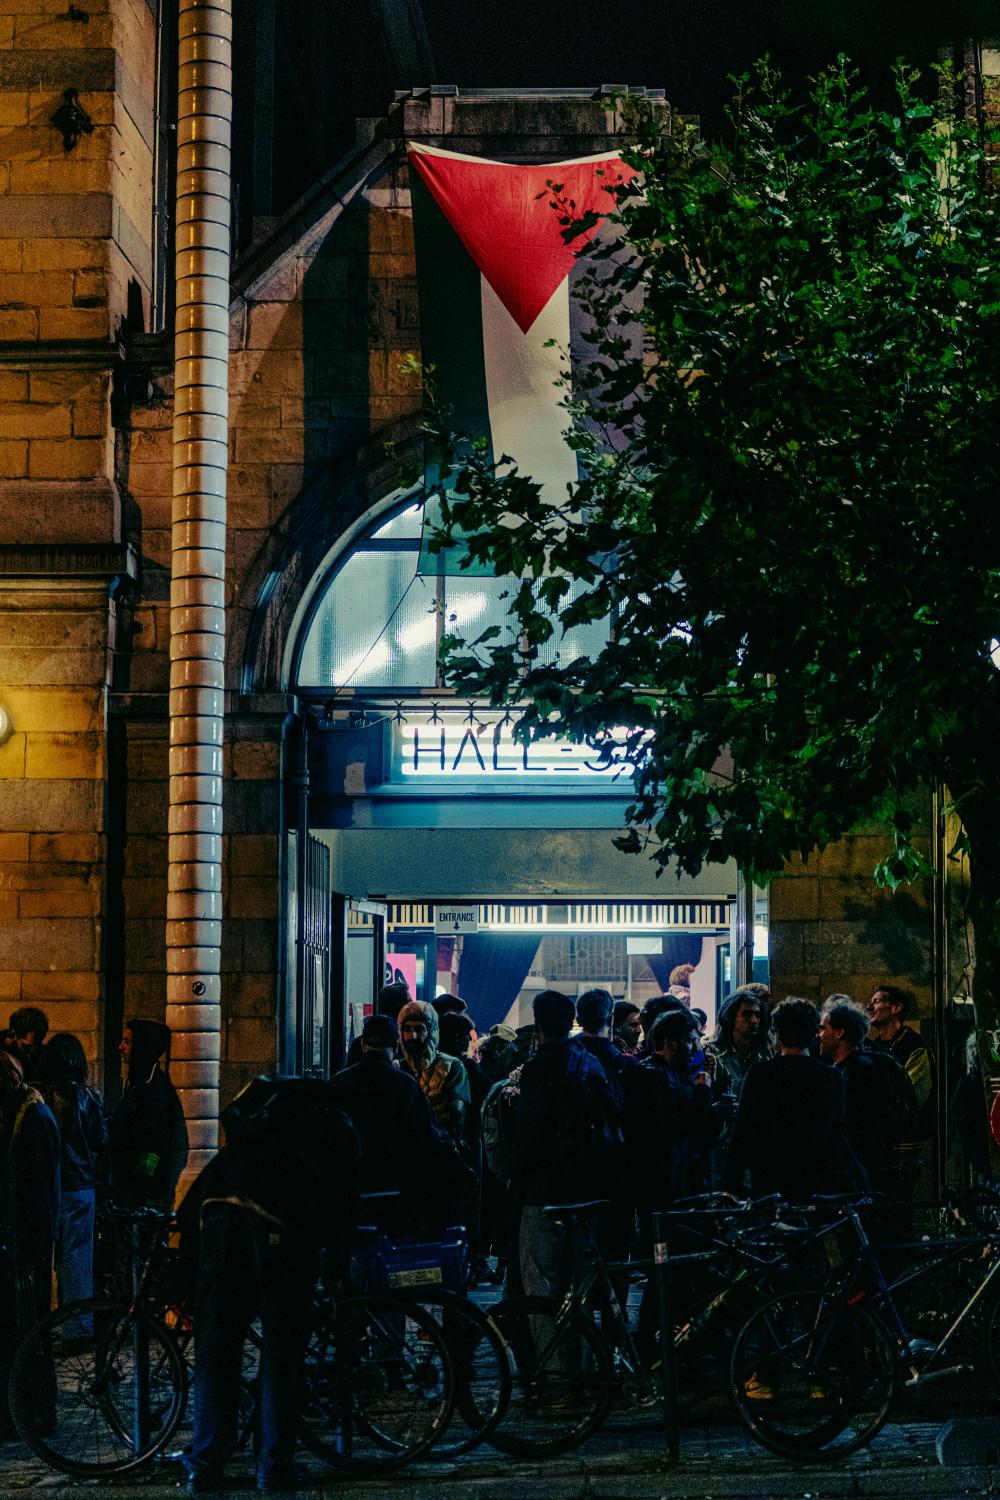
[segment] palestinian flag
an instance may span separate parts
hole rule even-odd
[[[587,251],[601,227],[597,222],[566,244],[549,184],[557,184],[579,218],[606,215],[616,207],[612,187],[637,175],[613,152],[575,160],[541,164],[511,164],[413,144],[408,147],[420,302],[422,354],[425,367],[433,366],[437,393],[457,431],[487,437],[494,458],[509,454],[524,473],[550,489],[558,502],[578,477],[577,457],[563,436],[569,425],[560,378],[568,351],[571,372],[594,355],[584,337],[584,316],[573,290],[584,270]]]

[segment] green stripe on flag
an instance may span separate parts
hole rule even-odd
[[[486,382],[483,353],[481,274],[416,171],[410,172],[420,309],[422,363],[446,424],[462,434],[490,439]],[[462,568],[468,550],[461,543],[435,553],[429,547],[429,534],[440,521],[440,501],[427,497],[417,573],[432,576],[492,576],[493,569],[484,563]],[[438,469],[428,453],[425,462],[425,482],[430,489],[438,480]]]
[[[480,271],[448,223],[444,215],[415,171],[410,172],[420,309],[422,361],[441,405],[445,408],[445,418],[457,431],[490,439],[483,347]]]

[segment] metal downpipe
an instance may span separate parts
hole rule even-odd
[[[179,0],[178,150],[176,204],[176,299],[174,383],[168,870],[167,921],[167,1022],[173,1033],[171,1072],[187,1119],[190,1150],[186,1180],[193,1176],[217,1149],[221,1034],[220,952],[222,909],[222,824],[230,252],[230,143],[232,88],[232,0]]]

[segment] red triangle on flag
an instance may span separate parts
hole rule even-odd
[[[410,165],[415,168],[481,272],[523,332],[527,332],[566,276],[583,247],[596,235],[599,226],[595,224],[566,243],[549,183],[561,185],[561,197],[572,203],[575,217],[611,212],[615,201],[608,187],[631,180],[638,174],[613,153],[569,162],[537,164],[510,164],[410,145],[408,153]]]

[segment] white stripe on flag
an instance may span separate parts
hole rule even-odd
[[[567,395],[566,388],[556,383],[568,357],[570,342],[569,305],[569,276],[563,280],[525,335],[485,278],[481,276],[482,326],[487,403],[494,458],[507,454],[517,462],[521,473],[546,487],[550,503],[562,504],[566,497],[566,485],[578,481],[577,454],[568,447],[563,435],[572,423],[561,403]],[[555,347],[545,347],[548,340],[555,340]]]

